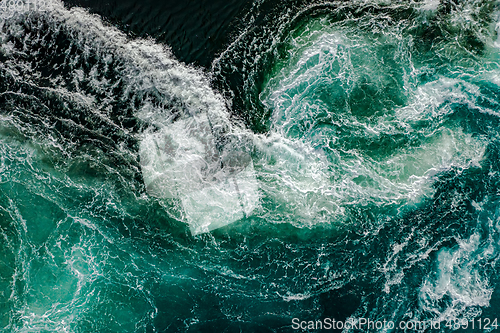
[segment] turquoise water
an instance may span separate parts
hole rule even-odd
[[[445,325],[456,320],[492,321],[499,315],[498,260],[500,235],[499,184],[500,75],[497,34],[500,6],[490,1],[343,3],[278,3],[262,1],[251,4],[208,69],[185,64],[157,39],[138,39],[79,7],[69,9],[54,1],[46,11],[12,11],[0,24],[0,330],[7,332],[292,332],[294,318],[304,321],[332,318],[338,321],[366,319],[396,322],[395,332],[420,330],[398,327],[398,323],[411,320],[440,322],[440,331],[454,331]],[[147,139],[168,137],[166,133],[181,142],[177,145],[196,158],[198,141],[203,142],[206,133],[213,136],[212,158],[202,172],[232,177],[234,164],[251,163],[258,188],[256,208],[240,220],[207,233],[192,236],[184,202],[170,188],[160,194],[149,189],[152,177],[145,171]],[[201,121],[189,126],[178,125],[206,114],[211,130]],[[237,156],[220,167],[217,156]],[[158,165],[173,163],[166,154],[156,161]],[[197,202],[209,215],[211,203]],[[382,331],[351,328],[345,332]],[[193,140],[182,143],[186,134]]]

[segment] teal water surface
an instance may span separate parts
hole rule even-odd
[[[124,32],[83,9],[50,1],[46,11],[20,10],[1,15],[0,32],[0,330],[7,332],[273,332],[316,331],[311,328],[296,331],[293,320],[314,321],[329,318],[346,322],[366,318],[397,323],[389,332],[430,330],[397,326],[405,320],[440,322],[440,332],[453,331],[455,321],[475,322],[492,321],[500,315],[499,274],[500,219],[499,198],[500,164],[500,43],[497,36],[500,8],[494,1],[430,1],[416,2],[253,2],[208,69],[186,65],[154,36],[142,40]],[[259,207],[243,219],[209,233],[191,236],[180,199],[154,198],[144,185],[139,147],[147,134],[159,133],[187,115],[203,112],[231,120],[233,133],[243,133],[251,144],[251,156],[259,189]],[[382,331],[376,328],[349,328],[345,332]]]

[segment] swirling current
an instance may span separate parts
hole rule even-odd
[[[23,1],[2,1],[0,7],[0,330],[4,332],[296,332],[329,331],[326,319],[346,324],[334,331],[367,332],[496,331],[500,314],[500,254],[500,2],[482,0],[276,1],[272,0],[175,2]],[[359,326],[368,320],[373,323],[392,322],[395,326]]]

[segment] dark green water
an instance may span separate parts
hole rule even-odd
[[[332,318],[342,322],[364,319],[395,322],[394,329],[350,328],[345,332],[455,331],[446,325],[464,319],[469,327],[457,331],[478,331],[477,325],[500,316],[499,272],[500,228],[500,43],[497,38],[500,6],[491,1],[363,2],[218,2],[209,0],[193,3],[126,2],[105,4],[89,1],[61,3],[51,2],[47,11],[0,11],[0,330],[7,332],[287,332],[316,330],[294,330],[293,318],[304,321]],[[204,113],[231,122],[231,133],[247,136],[259,193],[258,207],[243,219],[209,233],[192,236],[184,214],[182,200],[153,197],[144,184],[144,143],[150,136],[176,127],[186,115]],[[440,330],[400,328],[399,323],[413,320],[440,323]],[[192,129],[200,137],[201,127]]]

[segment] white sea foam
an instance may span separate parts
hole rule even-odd
[[[488,307],[493,291],[481,262],[491,256],[493,248],[481,246],[479,234],[474,234],[469,239],[461,240],[456,248],[440,250],[437,259],[437,272],[431,274],[420,287],[419,298],[420,309],[429,314],[437,321],[446,321],[458,319],[464,319],[469,320],[477,315],[480,307]]]
[[[428,10],[435,11],[438,7],[440,3],[440,1],[438,0],[425,0],[424,2],[423,0],[423,4],[422,8],[426,10]]]
[[[317,207],[327,203],[328,211],[341,217],[341,206],[374,203],[378,205],[417,203],[433,194],[432,184],[436,176],[453,168],[464,169],[474,166],[479,167],[485,151],[485,141],[480,137],[466,133],[458,126],[442,120],[454,112],[453,105],[466,105],[471,109],[480,110],[475,101],[479,94],[477,86],[457,79],[442,78],[419,86],[404,76],[404,70],[382,66],[377,56],[379,46],[405,43],[400,37],[383,36],[384,42],[374,41],[367,36],[356,34],[339,24],[332,24],[324,17],[308,24],[298,36],[291,38],[289,42],[294,48],[294,53],[282,63],[267,84],[261,96],[262,101],[273,111],[272,118],[271,137],[279,136],[288,141],[287,147],[302,146],[301,151],[310,151],[310,157],[306,159],[308,173],[298,173],[295,166],[298,154],[280,153],[285,167],[273,172],[283,184],[296,184],[309,183],[310,187],[302,186],[302,191],[282,189],[281,193],[302,193],[304,197],[314,197]],[[375,152],[364,146],[361,142],[375,142],[387,137],[406,137],[417,144],[396,146],[389,153],[379,148]],[[404,86],[393,92],[383,110],[369,109],[385,91],[386,87],[397,86],[398,82],[404,82]],[[416,69],[397,47],[393,56],[400,61],[399,66]],[[377,91],[371,103],[362,104],[363,109],[357,110],[353,104],[366,97],[370,89]],[[346,148],[338,142],[345,142],[345,136],[359,141],[360,145]],[[399,94],[405,105],[395,106],[391,99],[397,100]],[[360,92],[364,94],[348,103],[351,94]],[[324,157],[324,152],[330,157],[330,161]],[[286,198],[279,202],[295,199]]]
[[[363,80],[371,80],[372,88],[381,90],[397,81],[393,74],[380,64],[376,56],[376,48],[381,44],[363,35],[355,34],[338,26],[334,27],[325,19],[314,20],[303,33],[292,41],[296,48],[288,63],[270,82],[263,95],[264,103],[273,109],[271,136],[254,136],[231,124],[225,100],[210,87],[208,80],[201,72],[175,61],[168,48],[150,40],[130,39],[115,28],[104,25],[98,17],[78,8],[67,9],[59,2],[54,1],[49,12],[37,13],[47,16],[54,29],[65,28],[81,48],[97,54],[101,59],[120,58],[124,64],[119,78],[125,83],[125,93],[132,92],[146,96],[157,96],[163,104],[155,103],[146,97],[134,116],[152,126],[139,134],[141,164],[148,192],[158,198],[179,198],[192,191],[200,191],[211,185],[207,177],[221,181],[220,162],[223,154],[216,146],[230,133],[250,137],[258,150],[255,172],[265,195],[280,205],[286,206],[294,216],[303,216],[306,223],[331,221],[333,215],[342,220],[345,205],[374,203],[378,205],[412,203],[432,194],[432,181],[435,175],[455,167],[478,166],[484,152],[484,146],[480,138],[465,133],[459,128],[440,126],[421,132],[412,128],[419,122],[430,121],[451,113],[449,103],[465,103],[474,109],[475,87],[462,81],[443,78],[417,88],[409,80],[404,88],[408,104],[367,119],[351,113],[332,109],[332,105],[342,108],[342,96],[351,94]],[[383,158],[373,158],[371,152],[361,146],[347,151],[336,145],[344,135],[376,141],[384,136],[403,135],[424,137],[417,146],[397,149]],[[75,84],[87,78],[98,91],[109,84],[98,78],[95,67],[89,74],[75,69]],[[83,91],[71,92],[61,88],[55,92],[72,96],[98,113],[93,97]],[[344,133],[329,127],[317,127],[317,114],[326,113],[332,125],[351,130]],[[7,22],[9,33],[14,34],[20,17],[15,16]],[[330,100],[314,97],[318,89],[329,89]],[[408,63],[402,50],[393,55],[409,68],[415,67]],[[252,203],[251,208],[238,212],[237,216],[247,216],[257,205]],[[252,184],[251,202],[259,197],[257,187]],[[383,42],[387,44],[405,42],[396,36]],[[177,116],[171,106],[181,113],[181,120],[171,121]],[[6,51],[15,52],[10,45],[1,45]],[[174,143],[170,148],[165,142],[169,140]],[[252,150],[246,146],[245,155]]]
[[[99,59],[118,58],[124,64],[120,78],[125,85],[125,92],[141,96],[156,96],[160,103],[152,103],[148,97],[134,115],[150,127],[137,136],[141,143],[139,151],[144,179],[149,193],[161,199],[179,198],[185,207],[187,222],[201,224],[203,219],[212,221],[207,231],[226,224],[250,214],[257,205],[259,196],[257,184],[251,180],[254,176],[250,158],[233,151],[240,148],[230,142],[236,136],[229,133],[242,133],[229,123],[229,115],[224,99],[210,88],[209,81],[202,73],[175,60],[167,47],[157,44],[150,40],[130,39],[117,29],[103,24],[100,18],[79,8],[65,9],[61,2],[50,2],[50,11],[18,13],[7,22],[12,26],[8,29],[11,34],[23,16],[43,14],[54,28],[67,30],[76,44],[81,48],[88,51],[84,56],[98,55]],[[74,81],[77,87],[86,78],[91,88],[101,93],[113,93],[105,79],[99,79],[99,69],[95,67],[88,73],[88,79],[82,70],[74,69]],[[189,196],[214,186],[226,199],[219,202],[207,198],[197,197],[197,209],[207,214],[211,209],[218,212],[210,219],[196,215],[189,204]],[[94,104],[94,98],[83,91],[71,92],[58,88],[58,92],[78,99],[101,117],[105,117]],[[231,175],[226,175],[221,168],[221,162],[230,165]],[[250,165],[245,171],[245,176],[238,175],[238,162],[243,166]],[[225,188],[223,184],[228,176],[235,184]],[[172,122],[172,117],[180,117],[180,121]],[[8,44],[3,47],[8,54],[9,50]],[[168,141],[176,143],[169,148]],[[117,98],[110,94],[109,99]],[[242,211],[241,205],[247,206]]]
[[[50,78],[54,87],[38,87],[43,91],[68,99],[89,110],[111,126],[124,131],[130,130],[113,123],[108,117],[107,109],[98,103],[94,95],[80,88],[82,82],[88,82],[90,88],[104,95],[109,100],[126,99],[129,93],[145,99],[134,115],[146,124],[144,132],[138,134],[143,159],[153,158],[156,165],[165,164],[161,156],[150,156],[158,150],[149,145],[166,144],[163,140],[167,134],[173,134],[175,139],[180,140],[181,148],[174,157],[185,167],[189,167],[192,172],[187,177],[187,169],[176,168],[180,175],[176,175],[175,184],[181,192],[181,199],[186,201],[191,193],[197,194],[195,202],[184,202],[186,222],[198,221],[204,217],[193,217],[188,214],[209,215],[206,209],[221,210],[227,214],[213,215],[213,226],[192,227],[193,233],[205,232],[223,224],[234,221],[237,217],[227,220],[228,213],[240,212],[239,218],[251,213],[259,199],[257,185],[251,163],[244,153],[230,149],[244,135],[229,123],[229,116],[224,99],[210,88],[209,81],[201,71],[182,64],[174,59],[168,48],[149,40],[138,39],[132,40],[115,28],[105,25],[99,17],[79,8],[66,9],[60,1],[50,1],[50,9],[46,11],[18,11],[1,23],[0,40],[3,54],[10,58],[30,52],[30,45],[38,42],[44,44],[53,31],[64,31],[72,44],[84,51],[81,59],[78,55],[69,60],[68,67],[75,89],[59,86],[57,82],[65,82],[61,77]],[[81,309],[94,302],[100,297],[89,290],[89,280],[100,274],[97,267],[92,266],[92,254],[86,253],[87,245],[68,254],[67,262],[49,265],[43,270],[35,270],[31,266],[35,261],[28,257],[31,245],[27,244],[20,252],[20,266],[14,280],[29,284],[31,289],[25,294],[12,294],[18,322],[10,324],[21,332],[35,332],[46,330],[61,332],[72,331]],[[94,56],[102,63],[110,63],[114,59],[119,59],[119,80],[124,85],[123,96],[114,96],[111,84],[101,77],[97,65],[85,72],[80,64]],[[215,172],[205,172],[228,186],[225,201],[220,199],[220,193],[205,193],[206,189],[224,190],[223,186],[201,186],[207,183],[194,181],[197,171],[204,171],[205,164],[197,166],[189,157],[198,162],[216,154],[214,161],[207,161],[210,167],[220,170],[218,158],[225,163],[228,175]],[[30,61],[19,60],[0,63],[5,74],[15,81],[35,86],[34,79],[39,73],[31,67]],[[73,217],[68,213],[68,220],[64,223],[78,225],[91,235],[95,234],[111,245],[113,240],[85,218]],[[148,177],[147,163],[144,163],[146,185],[158,188],[158,184],[150,184],[154,179]],[[24,45],[17,49],[12,42],[2,43],[14,37],[19,38]],[[19,221],[20,233],[25,235],[27,228],[21,215]],[[33,274],[38,274],[47,283],[34,285]],[[151,190],[152,194],[165,199],[168,188],[164,187],[161,193]],[[63,188],[74,186],[83,191],[85,186],[72,184],[69,178]],[[215,139],[224,139],[224,145],[219,151],[215,146]],[[40,20],[48,24],[47,31],[39,28]],[[29,24],[34,33],[27,34],[24,26]],[[187,126],[186,122],[200,120],[196,126]],[[36,165],[30,158],[25,158],[23,163]],[[172,117],[181,117],[178,123],[172,123]],[[40,170],[33,170],[40,178],[44,173]],[[13,120],[9,124],[22,127]],[[86,234],[79,241],[88,241]],[[189,130],[194,137],[187,138]],[[206,147],[199,147],[198,144],[206,143]],[[136,317],[133,313],[126,321]],[[123,316],[130,309],[123,309]],[[210,151],[199,152],[208,147]],[[71,53],[69,49],[60,51]],[[217,207],[218,203],[227,207]],[[132,327],[139,324],[133,321]],[[120,199],[112,198],[115,203]]]
[[[287,71],[293,73],[284,90],[272,96],[280,100],[276,104],[271,134],[252,137],[256,147],[255,172],[250,169],[245,151],[215,149],[216,138],[223,137],[226,145],[252,135],[230,125],[224,100],[210,88],[206,77],[198,71],[175,61],[166,47],[147,40],[131,40],[114,28],[103,25],[99,18],[79,9],[65,10],[59,2],[55,2],[52,11],[40,14],[47,17],[52,29],[66,29],[79,47],[104,59],[116,56],[122,59],[121,78],[126,87],[125,92],[150,93],[135,115],[149,125],[139,136],[146,182],[151,194],[164,198],[176,197],[188,193],[197,193],[184,199],[195,199],[185,205],[187,214],[205,214],[200,208],[218,207],[217,187],[205,186],[216,180],[220,183],[231,179],[233,168],[249,180],[247,193],[257,193],[254,177],[256,172],[266,199],[279,209],[264,211],[270,222],[295,223],[299,226],[331,221],[332,217],[343,216],[345,207],[370,203],[403,205],[431,194],[434,177],[453,168],[461,169],[480,165],[486,145],[480,136],[473,136],[455,123],[451,124],[441,120],[456,111],[449,104],[464,105],[481,113],[476,105],[477,87],[457,79],[441,78],[417,88],[409,84],[406,105],[388,108],[387,113],[368,120],[350,113],[331,121],[337,128],[321,127],[294,133],[289,129],[299,117],[306,125],[325,106],[320,103],[302,104],[286,95],[290,90],[311,89],[319,81],[310,74],[321,75],[324,68],[308,61],[314,57],[334,73],[339,59],[349,64],[349,47],[374,47],[364,38],[343,38],[343,32],[316,32],[318,44],[311,42],[305,50],[306,58],[298,60],[306,71]],[[21,214],[15,216],[19,234],[23,235],[13,280],[21,293],[12,295],[21,332],[48,330],[69,331],[78,326],[81,316],[94,321],[92,314],[105,310],[106,317],[116,321],[114,328],[131,331],[139,329],[141,317],[155,318],[159,310],[151,300],[149,310],[135,311],[133,294],[121,293],[121,288],[141,292],[143,286],[140,275],[150,276],[154,267],[154,280],[175,274],[179,268],[191,283],[202,281],[189,263],[170,264],[179,257],[178,252],[169,257],[153,248],[145,271],[137,273],[133,255],[118,252],[132,250],[141,239],[132,239],[133,246],[122,248],[124,237],[108,237],[115,225],[104,232],[97,225],[114,213],[121,198],[109,198],[113,191],[103,193],[100,185],[85,194],[93,200],[106,196],[111,211],[96,212],[90,207],[79,210],[78,215],[88,214],[96,221],[69,215],[60,238],[45,246],[55,252],[74,233],[79,244],[63,254],[50,252],[43,258],[30,250],[36,249],[26,235],[27,225]],[[420,287],[419,306],[437,318],[452,318],[477,314],[477,308],[489,306],[493,289],[484,270],[483,259],[496,250],[491,247],[483,249],[478,235],[458,242],[459,246],[441,250],[437,257],[436,272],[429,274]],[[33,160],[34,150],[14,147],[15,159],[32,173],[33,185],[23,178],[24,174],[7,162],[0,165],[2,179],[7,183],[14,179],[38,193],[38,182],[46,182],[57,196],[64,186],[85,187],[66,178],[64,185],[49,176]],[[405,145],[384,154],[372,154],[363,146],[351,146],[348,150],[339,145],[342,127],[351,127],[354,137],[376,141],[386,136],[411,135],[417,143]],[[7,56],[18,55],[22,70],[9,63],[0,64],[11,77],[20,80],[32,69],[22,60],[23,50],[16,49],[12,43],[1,44]],[[248,281],[273,282],[273,287],[286,289],[292,275],[266,277],[259,281],[254,276],[254,267],[233,276],[249,276]],[[26,44],[40,35],[23,36],[20,22],[27,13],[19,13],[1,24],[8,25],[7,34],[21,36]],[[365,64],[368,72],[379,78],[374,84],[379,88],[391,82],[391,76],[381,72],[368,50]],[[106,84],[93,69],[89,74],[75,69],[75,83],[90,79],[92,88],[104,92]],[[72,92],[60,87],[52,92],[68,95],[101,114],[99,107],[93,108],[96,99],[82,91]],[[248,204],[243,200],[222,199],[223,207],[244,205],[233,210],[236,219],[251,211],[247,207],[259,199],[251,197]],[[281,292],[285,301],[317,300],[317,293]],[[326,290],[343,278],[332,265],[330,279],[321,281],[321,290]],[[286,257],[284,266],[269,252],[269,266],[293,270],[293,264]],[[157,105],[150,96],[174,105],[182,116],[173,124],[171,106]],[[48,284],[31,288],[30,274],[42,274]],[[346,84],[360,79],[346,66],[342,78]],[[229,182],[224,193],[234,198],[239,189]],[[405,281],[404,268],[389,282],[397,284]],[[36,270],[30,258],[41,258],[45,270]],[[130,296],[127,302],[106,304],[116,291],[118,300]],[[241,244],[241,253],[253,259],[245,239]],[[50,260],[59,256],[67,260],[58,266]],[[294,251],[302,251],[301,244],[283,247]],[[268,254],[265,246],[256,249],[257,256]],[[224,157],[223,162],[231,167],[223,171],[217,163]],[[93,284],[91,279],[101,279],[106,286],[99,290],[99,283]],[[275,296],[257,291],[258,297],[270,299]],[[190,303],[197,298],[187,290],[186,296]],[[217,296],[226,285],[214,285]],[[265,266],[259,266],[259,274],[267,274]],[[226,139],[227,132],[242,138]],[[198,317],[192,317],[184,322],[199,322]],[[10,212],[15,212],[15,201],[11,200]],[[112,253],[105,247],[117,243]],[[169,172],[177,174],[173,179],[164,176]],[[203,270],[207,262],[196,262]],[[171,146],[165,137],[178,142]],[[92,251],[99,254],[99,260],[93,258]],[[394,247],[395,255],[404,250]],[[197,253],[194,258],[209,258]],[[221,283],[217,279],[203,283]],[[101,273],[100,266],[110,270]],[[321,255],[330,255],[330,248]],[[215,126],[210,128],[209,117]],[[61,195],[63,201],[71,199]]]

